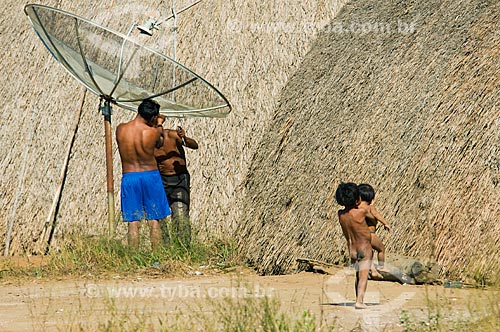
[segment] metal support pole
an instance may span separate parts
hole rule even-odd
[[[115,229],[115,216],[114,193],[113,168],[112,144],[111,121],[112,108],[111,108],[109,100],[104,100],[104,106],[100,106],[104,119],[105,136],[106,158],[106,165],[107,187],[108,218],[109,235],[111,236],[114,235]]]

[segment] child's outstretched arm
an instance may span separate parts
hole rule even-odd
[[[371,205],[370,208],[370,210],[373,215],[377,221],[383,224],[385,229],[389,231],[391,230],[391,226],[389,224],[381,214],[377,211],[375,207]]]

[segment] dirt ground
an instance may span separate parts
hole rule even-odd
[[[0,332],[41,331],[69,331],[84,322],[83,326],[93,326],[108,319],[110,314],[127,313],[128,319],[134,319],[145,313],[150,317],[168,314],[175,316],[190,314],[196,316],[212,314],[214,301],[228,299],[234,303],[245,298],[267,296],[278,300],[283,311],[298,317],[305,309],[314,314],[320,324],[334,325],[336,331],[401,331],[403,327],[402,319],[405,315],[415,322],[432,320],[434,314],[428,310],[439,303],[439,319],[447,321],[481,317],[493,301],[499,302],[499,290],[483,290],[468,288],[446,288],[442,286],[404,285],[386,281],[369,281],[366,299],[369,308],[365,310],[354,310],[354,271],[347,268],[335,268],[333,275],[329,275],[307,272],[281,276],[258,276],[250,269],[236,268],[228,273],[215,273],[204,266],[195,268],[185,277],[168,278],[146,275],[124,276],[116,275],[103,279],[90,275],[77,279],[69,277],[58,280],[48,280],[35,275],[31,278],[20,280],[9,278],[0,279]]]

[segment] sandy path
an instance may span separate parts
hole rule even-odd
[[[416,321],[428,319],[429,302],[440,303],[440,319],[449,320],[470,315],[470,307],[474,308],[474,318],[492,301],[498,301],[498,291],[469,289],[451,289],[440,286],[420,286],[402,285],[392,282],[370,281],[366,298],[369,310],[354,310],[353,270],[339,268],[336,274],[329,276],[305,272],[284,276],[259,276],[247,270],[217,275],[195,275],[183,278],[152,279],[139,276],[126,278],[115,276],[105,280],[75,280],[67,278],[63,280],[51,281],[37,279],[21,281],[4,280],[0,289],[0,331],[10,332],[33,331],[64,331],[83,323],[88,327],[105,322],[110,313],[128,313],[129,319],[136,319],[144,313],[149,317],[161,317],[188,314],[200,317],[213,311],[213,305],[219,300],[241,301],[245,298],[267,296],[278,299],[283,310],[292,313],[300,313],[308,309],[323,324],[335,324],[337,331],[350,331],[358,325],[365,331],[402,331],[400,320],[402,309]]]

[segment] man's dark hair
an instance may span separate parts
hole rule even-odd
[[[371,185],[367,184],[359,184],[358,186],[359,192],[361,199],[362,200],[366,202],[371,203],[375,197],[375,191],[373,187]]]
[[[138,112],[146,121],[150,121],[153,117],[158,115],[159,113],[160,105],[155,101],[151,99],[146,99],[141,102],[141,103],[138,108]]]
[[[337,203],[343,206],[348,207],[356,206],[356,202],[359,198],[359,191],[358,187],[355,183],[350,182],[346,183],[340,183],[336,191],[335,196]]]

